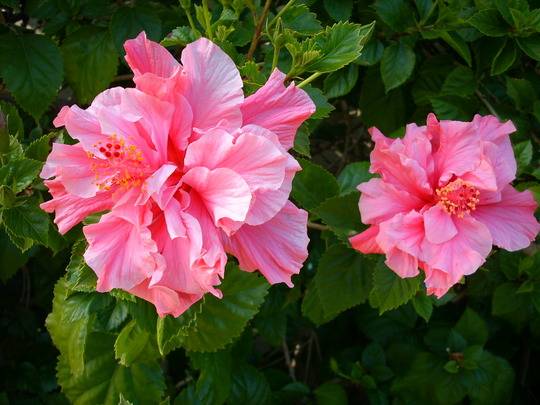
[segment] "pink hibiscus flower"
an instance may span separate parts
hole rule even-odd
[[[96,291],[104,292],[119,287],[153,303],[161,316],[168,314],[178,316],[208,292],[220,298],[222,293],[216,288],[223,276],[228,253],[235,255],[244,271],[258,270],[272,283],[283,282],[292,287],[291,276],[298,273],[307,255],[307,213],[288,202],[293,176],[302,168],[287,151],[292,147],[297,129],[316,109],[306,93],[293,85],[283,86],[285,75],[275,69],[265,86],[244,100],[241,77],[233,61],[218,47],[207,39],[202,38],[184,48],[180,64],[165,48],[141,35],[125,43],[126,59],[134,74],[135,88],[112,88],[98,95],[86,111],[75,105],[61,110],[54,123],[57,127],[64,126],[72,137],[79,141],[76,145],[55,144],[41,174],[54,199],[40,205],[46,212],[53,212],[60,232],[64,233],[92,213],[106,211],[98,223],[85,226],[83,230],[89,246],[83,257],[98,277]]]
[[[363,253],[385,253],[387,266],[403,278],[417,276],[420,267],[425,273],[427,292],[440,298],[464,276],[474,273],[484,262],[493,245],[512,251],[525,248],[535,239],[540,227],[534,216],[536,204],[530,191],[518,192],[509,183],[516,177],[516,164],[509,136],[516,129],[510,121],[501,124],[495,116],[475,116],[472,122],[439,121],[430,113],[426,126],[408,125],[403,139],[389,139],[374,127],[370,130],[375,146],[371,154],[371,172],[381,175],[357,186],[361,193],[359,208],[363,222],[370,225],[368,229],[350,239],[352,246]]]

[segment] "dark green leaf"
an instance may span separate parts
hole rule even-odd
[[[444,82],[442,89],[442,93],[449,95],[454,95],[464,97],[474,94],[476,87],[476,81],[473,73],[471,69],[463,66],[458,66],[449,74]]]
[[[0,112],[4,115],[4,119],[7,126],[8,134],[14,137],[22,137],[24,134],[24,127],[23,122],[15,106],[11,104],[4,101],[0,100]]]
[[[139,6],[131,7],[124,6],[117,9],[111,18],[110,27],[113,41],[118,51],[123,54],[123,45],[126,40],[136,37],[141,31],[145,31],[148,38],[158,42],[161,36],[161,20],[153,8]]]
[[[303,88],[309,95],[316,107],[316,112],[309,118],[314,119],[319,119],[323,118],[328,117],[329,113],[334,110],[334,106],[329,103],[326,97],[321,90],[315,87],[309,85]]]
[[[229,401],[231,404],[259,404],[263,405],[269,403],[271,391],[267,381],[263,374],[253,367],[249,365],[243,365],[234,369],[233,375],[233,379]]]
[[[517,50],[514,41],[510,40],[506,40],[503,45],[499,50],[493,60],[491,67],[491,75],[498,75],[503,73],[507,70],[514,64],[517,54]]]
[[[533,150],[531,141],[527,140],[514,145],[514,153],[516,157],[516,160],[518,164],[518,171],[522,171],[531,163],[533,154]]]
[[[77,98],[80,103],[85,104],[89,103],[96,95],[107,88],[116,75],[118,63],[118,57],[109,30],[94,26],[84,26],[68,36],[61,46],[62,53],[64,58],[66,77],[67,81],[74,90]]]
[[[335,383],[327,382],[320,386],[314,391],[317,405],[347,405],[348,403],[347,397],[346,393],[344,389],[341,385]]]
[[[377,0],[374,5],[377,15],[393,30],[397,32],[404,31],[408,28],[415,26],[415,22],[414,18],[415,14],[412,8],[406,0]]]
[[[412,301],[413,306],[417,314],[421,317],[428,323],[433,311],[433,302],[431,298],[423,291],[419,291],[414,297]]]
[[[340,194],[344,195],[356,190],[358,185],[362,183],[370,180],[374,175],[369,172],[370,162],[354,162],[347,165],[341,172],[338,176],[337,179],[340,189]]]
[[[307,209],[312,209],[316,207],[328,198],[337,195],[339,191],[339,187],[337,182],[333,175],[320,166],[303,159],[298,159],[303,169],[295,177],[293,183],[292,197],[303,207]]]
[[[455,328],[467,341],[468,345],[478,345],[483,346],[487,342],[489,334],[486,323],[476,312],[469,308],[467,308],[457,323]]]
[[[30,185],[38,175],[42,166],[42,162],[31,159],[19,159],[10,162],[6,165],[0,168],[0,184],[8,187],[16,194],[20,192]]]
[[[333,0],[324,0],[324,5],[325,9],[332,19],[336,21],[344,21],[348,20],[351,16],[353,7],[353,0],[341,0],[337,1]]]
[[[298,4],[288,8],[282,16],[282,22],[284,27],[298,32],[304,34],[312,34],[320,31],[322,27],[315,14],[309,11],[309,8],[303,4]]]
[[[523,38],[517,38],[517,42],[522,51],[526,54],[531,58],[537,61],[540,61],[540,34],[536,34],[531,36]]]
[[[335,72],[333,72],[324,79],[324,92],[327,98],[334,98],[343,96],[349,93],[353,88],[358,80],[359,68],[355,64],[351,64]]]
[[[358,208],[359,194],[356,190],[345,195],[334,196],[326,200],[313,210],[312,212],[321,218],[322,221],[330,227],[330,229],[345,241],[347,241],[352,232],[362,230],[362,224]]]
[[[28,203],[3,210],[2,214],[3,222],[7,229],[17,237],[30,239],[43,244],[47,246],[48,240],[49,220],[49,216],[37,206],[29,202]]]
[[[468,21],[475,28],[485,35],[493,37],[503,36],[508,33],[508,27],[504,20],[496,9],[485,9],[487,10],[482,10],[474,14]]]
[[[0,75],[20,106],[37,120],[52,102],[62,83],[63,75],[62,59],[58,47],[48,38],[43,35],[29,34],[20,35],[12,33],[0,35]]]
[[[391,45],[385,49],[382,57],[380,66],[382,79],[384,83],[386,91],[387,92],[403,84],[412,74],[415,64],[416,57],[414,51],[407,45],[402,42],[398,42]]]
[[[189,354],[194,368],[201,371],[196,386],[197,396],[204,404],[223,404],[229,396],[232,384],[232,360],[231,353],[225,349],[214,353],[198,353],[194,352]]]

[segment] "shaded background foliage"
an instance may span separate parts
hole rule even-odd
[[[481,269],[439,301],[425,295],[421,278],[400,280],[376,257],[359,255],[346,245],[349,233],[363,229],[358,212],[356,185],[368,178],[370,140],[366,128],[376,126],[391,136],[402,136],[405,122],[423,123],[428,112],[433,111],[442,119],[470,120],[476,112],[513,120],[519,130],[512,138],[519,167],[517,188],[530,188],[539,199],[540,59],[540,0],[304,0],[290,1],[224,0],[207,2],[71,0],[0,0],[0,108],[4,120],[0,134],[1,278],[0,403],[157,404],[371,403],[376,404],[539,403],[540,357],[540,256],[537,243],[523,252],[511,253],[495,250]],[[80,257],[85,248],[80,226],[61,238],[47,215],[37,207],[47,196],[38,174],[53,141],[72,143],[67,133],[52,132],[52,119],[63,104],[87,105],[97,93],[113,85],[131,86],[131,76],[123,61],[122,43],[142,30],[178,55],[181,48],[202,34],[217,42],[239,65],[247,94],[259,88],[275,65],[302,84],[318,106],[315,116],[300,129],[294,149],[304,169],[295,179],[292,198],[310,213],[310,255],[292,290],[280,285],[271,287],[258,275],[240,272],[232,262],[222,286],[224,298],[207,297],[181,317],[158,319],[152,306],[123,292],[94,293],[95,277]]]

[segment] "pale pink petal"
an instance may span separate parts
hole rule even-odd
[[[176,165],[168,164],[164,164],[158,169],[149,177],[145,181],[144,186],[136,204],[139,205],[145,205],[149,198],[155,194],[160,193],[161,190],[165,185],[170,176],[176,171],[177,167]]]
[[[418,265],[418,261],[417,257],[409,254],[404,251],[397,248],[393,248],[386,252],[386,256],[385,263],[389,268],[402,278],[408,278],[417,276],[419,274]]]
[[[448,214],[438,203],[423,213],[425,233],[426,238],[431,242],[438,244],[443,243],[453,238],[458,233],[452,215]]]
[[[85,226],[83,230],[89,245],[84,255],[85,261],[94,271],[98,277],[96,290],[102,292],[109,291],[114,288],[129,290],[141,283],[154,272],[164,267],[164,260],[158,252],[156,243],[152,239],[151,233],[147,226],[151,223],[151,216],[141,210],[132,210],[136,215],[120,212],[112,212],[103,216],[99,223]],[[126,216],[130,216],[128,222]]]
[[[307,212],[296,207],[289,201],[282,210],[273,218],[264,224],[257,226],[244,225],[233,235],[229,237],[224,237],[226,250],[238,258],[241,269],[250,272],[258,269],[266,278],[272,284],[283,282],[289,286],[293,286],[291,279],[292,275],[298,274],[308,255],[307,247],[309,240],[307,233]]]
[[[486,159],[490,161],[496,176],[496,181],[498,189],[501,189],[516,178],[517,165],[510,139],[507,135],[506,137],[498,138],[497,143],[487,142],[483,142],[483,151]]]
[[[417,157],[407,155],[410,151],[401,139],[392,139],[385,137],[377,128],[371,128],[370,133],[375,145],[373,150],[370,155],[371,163],[370,171],[373,173],[379,173],[384,181],[392,184],[399,189],[408,191],[409,193],[418,195],[420,198],[429,197],[432,192],[428,170],[420,164],[425,164],[425,160],[421,155],[417,161]]]
[[[80,144],[70,145],[54,143],[52,149],[42,170],[40,176],[45,179],[56,176],[61,181],[67,192],[79,197],[86,198],[95,196],[98,189],[95,178],[95,174],[91,169],[94,160],[89,157],[87,153]]]
[[[451,287],[459,281],[461,277],[454,281],[451,276],[443,271],[436,269],[431,268],[428,266],[424,266],[424,270],[426,275],[425,279],[425,283],[427,290],[427,295],[434,295],[439,299],[446,294]]]
[[[482,158],[479,165],[472,171],[464,174],[460,178],[465,181],[472,184],[474,186],[479,189],[494,191],[498,189],[496,172],[494,167],[492,166],[491,161],[485,158]]]
[[[145,280],[140,284],[132,288],[129,292],[141,298],[150,302],[154,305],[159,316],[171,315],[174,317],[178,317],[192,306],[196,302],[202,298],[202,294],[189,294],[175,291],[175,290],[162,286],[149,286],[149,281]]]
[[[175,93],[170,101],[174,105],[174,109],[169,136],[170,141],[176,150],[172,153],[175,155],[180,151],[184,151],[188,144],[189,139],[192,133],[193,113],[187,100],[179,93]],[[176,160],[174,156],[172,160]]]
[[[222,168],[229,168],[243,177],[252,192],[258,190],[277,190],[283,183],[287,161],[287,155],[280,150],[269,140],[264,137],[248,133],[243,133],[236,138],[220,130],[215,130],[208,133],[189,145],[185,157],[184,163],[187,168],[201,166],[209,169]]]
[[[358,189],[361,193],[359,204],[362,222],[366,224],[376,224],[389,218],[398,213],[407,212],[414,210],[419,210],[425,205],[424,201],[415,195],[401,189],[396,188],[393,184],[386,182],[378,178],[374,178],[365,183],[359,184]]]
[[[365,254],[375,254],[384,253],[380,246],[377,244],[376,238],[379,232],[379,225],[371,225],[368,229],[356,235],[349,238],[351,245],[354,249],[359,251]]]
[[[128,40],[124,43],[124,48],[126,52],[125,58],[128,64],[136,76],[147,73],[151,73],[157,76],[167,78],[173,75],[178,69],[180,65],[169,52],[166,48],[157,43],[147,39],[145,32],[143,30],[136,38]]]
[[[76,105],[69,107],[63,107],[54,122],[55,126],[58,127],[64,126],[72,138],[79,140],[87,151],[95,151],[95,144],[106,139],[107,138],[102,132],[98,119],[94,113],[80,108]]]
[[[509,185],[502,190],[500,201],[485,205],[482,200],[476,210],[472,212],[472,216],[489,228],[494,244],[507,250],[513,251],[525,248],[535,239],[540,229],[540,225],[537,221],[534,215],[537,205],[531,192],[529,191],[519,192]]]
[[[477,114],[474,117],[472,122],[475,127],[477,134],[485,141],[496,142],[505,137],[516,131],[516,128],[512,122],[513,121],[500,122],[498,118],[492,115],[485,116],[481,116]]]
[[[55,212],[55,219],[54,221],[57,225],[60,233],[64,234],[77,224],[82,221],[88,216],[94,213],[110,209],[113,203],[111,199],[111,192],[101,192],[90,198],[82,198],[72,194],[67,193],[60,180],[47,180],[44,182],[53,198],[52,199],[39,205],[41,209],[50,213]]]
[[[249,209],[252,196],[248,185],[239,174],[230,169],[224,168],[219,168],[210,170],[205,167],[194,167],[187,172],[182,179],[184,183],[190,185],[200,196],[209,212],[216,226],[220,227],[227,233],[237,230],[245,219]]]
[[[474,273],[484,262],[492,247],[492,239],[488,228],[480,222],[470,216],[466,216],[453,222],[457,229],[457,234],[449,241],[439,244],[433,243],[426,239],[422,242],[422,261],[426,263],[429,267],[438,269],[448,274],[456,282],[464,275],[468,275]]]
[[[306,92],[298,88],[292,83],[287,87],[284,86],[285,75],[275,68],[265,85],[252,95],[247,98],[241,107],[244,125],[253,124],[269,129],[277,135],[282,145],[287,149],[292,148],[297,130],[301,124],[311,116],[315,111],[315,105]]]
[[[217,46],[206,38],[201,38],[185,47],[181,59],[183,66],[183,94],[190,104],[193,114],[193,126],[200,129],[208,129],[220,125],[233,130],[241,126],[242,118],[240,107],[244,100],[242,88],[243,84],[239,72],[231,58]]]

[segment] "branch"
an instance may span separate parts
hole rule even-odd
[[[268,16],[269,10],[271,4],[271,0],[266,0],[264,7],[263,12],[257,24],[247,56],[247,60],[252,60],[260,39],[264,22]]]
[[[308,220],[307,226],[308,228],[315,229],[321,231],[326,231],[331,229],[327,226],[321,224],[310,222]]]

